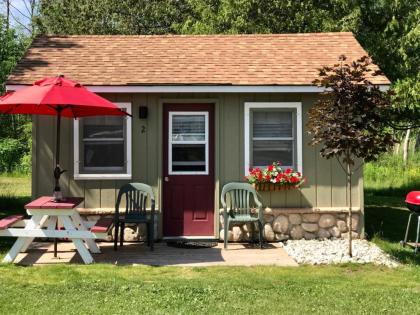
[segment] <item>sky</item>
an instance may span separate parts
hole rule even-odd
[[[10,4],[10,22],[13,27],[22,28],[27,27],[30,23],[30,7],[29,0],[9,0]],[[0,0],[0,12],[6,15],[6,0]]]

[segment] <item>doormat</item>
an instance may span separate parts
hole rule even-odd
[[[179,248],[193,249],[206,248],[210,248],[218,246],[218,242],[212,241],[170,241],[172,242],[167,242],[167,246]]]

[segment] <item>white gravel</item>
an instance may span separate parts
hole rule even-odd
[[[298,264],[309,264],[314,265],[348,263],[371,263],[379,265],[384,265],[390,267],[397,267],[399,264],[391,258],[378,247],[374,244],[365,240],[353,240],[353,257],[348,257],[348,240],[341,240],[290,240],[284,243],[284,249]]]

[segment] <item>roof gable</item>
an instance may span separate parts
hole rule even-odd
[[[267,86],[280,85],[312,85],[312,81],[316,78],[320,67],[337,63],[338,57],[344,53],[351,61],[367,54],[351,33],[309,33],[303,34],[251,35],[197,35],[135,36],[105,35],[44,36],[35,39],[24,58],[18,64],[8,80],[7,84],[31,84],[36,80],[43,77],[63,74],[72,79],[91,86],[114,86],[169,85],[261,85]],[[371,78],[374,84],[390,84],[384,75]]]

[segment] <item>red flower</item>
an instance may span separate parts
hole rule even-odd
[[[271,177],[270,175],[266,175],[265,178],[267,181],[270,181]]]
[[[268,171],[272,172],[274,168],[274,167],[275,166],[271,165],[269,166],[268,167]]]
[[[262,181],[263,178],[262,173],[258,173],[257,177],[258,175],[258,180],[261,181]]]
[[[287,170],[286,168],[285,174],[290,174],[294,171],[290,168],[288,168]]]

